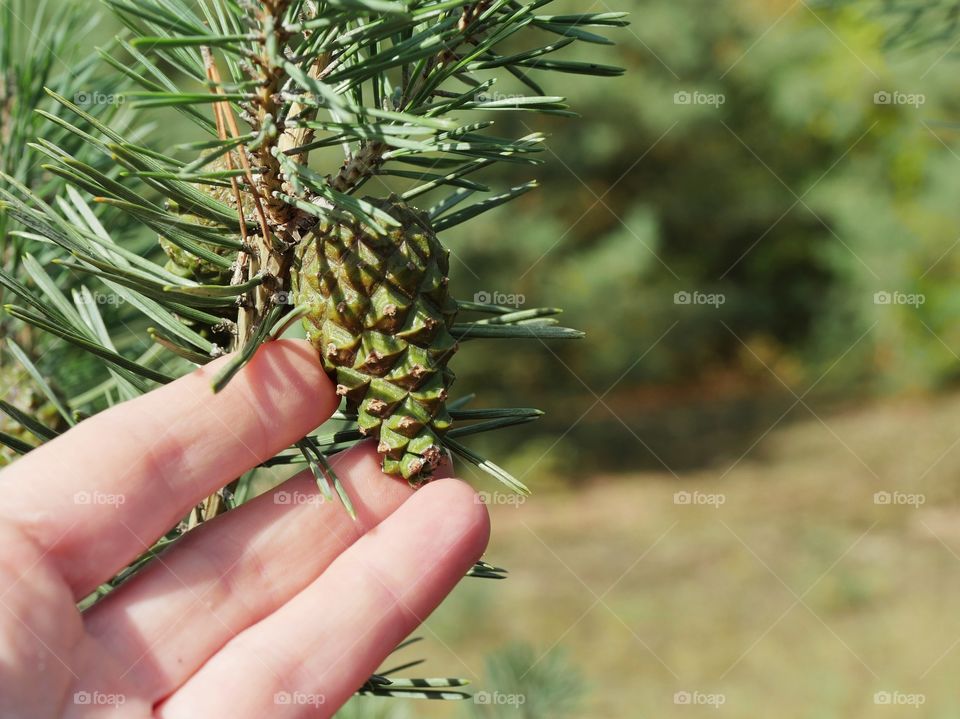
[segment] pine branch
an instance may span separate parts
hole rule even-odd
[[[605,44],[602,29],[625,24],[620,13],[541,14],[550,0],[412,0],[246,1],[220,0],[105,0],[127,27],[127,34],[101,53],[105,64],[81,63],[81,79],[107,68],[130,100],[122,110],[79,103],[70,85],[45,71],[29,72],[29,91],[12,105],[8,84],[0,88],[0,119],[31,117],[0,125],[14,144],[44,162],[37,172],[4,163],[0,191],[0,229],[7,250],[0,268],[0,290],[16,327],[30,330],[27,350],[9,342],[8,351],[29,378],[37,401],[27,406],[0,402],[0,411],[17,429],[0,426],[0,443],[24,453],[38,447],[83,417],[146,392],[230,350],[234,353],[213,385],[221,389],[268,342],[311,311],[301,300],[302,250],[348,232],[369,239],[346,268],[362,275],[363,252],[393,241],[412,254],[386,268],[396,277],[417,264],[422,243],[530,191],[536,184],[517,179],[511,189],[492,185],[489,170],[501,162],[523,171],[538,164],[546,137],[537,131],[520,137],[494,135],[491,114],[573,116],[564,99],[540,88],[543,74],[614,75],[619,69],[563,57],[577,43]],[[450,299],[441,244],[424,263],[439,304],[421,303],[409,327],[382,332],[369,356],[374,365],[398,350],[397,334],[439,333],[436,347],[406,349],[416,360],[372,408],[383,413],[390,402],[403,403],[408,414],[380,432],[381,444],[410,444],[405,433],[435,423],[442,440],[388,466],[416,477],[442,445],[520,494],[529,490],[505,470],[461,443],[479,433],[526,424],[542,415],[532,408],[467,408],[470,398],[447,400],[446,360],[464,339],[572,339],[582,333],[557,325],[555,308],[521,309]],[[305,467],[314,474],[320,491],[351,509],[351,501],[328,458],[361,442],[378,425],[366,407],[347,399],[333,421],[264,463],[261,467]],[[213,495],[146,554],[98,592],[99,598],[133,574],[186,531],[247,499],[250,474]],[[359,692],[379,696],[462,699],[462,679],[397,679],[413,662],[373,675]],[[61,339],[89,362],[91,380],[65,394],[51,381],[33,349]],[[152,142],[143,112],[187,117],[198,133],[171,147]],[[386,325],[407,297],[380,276],[367,287]],[[506,570],[478,561],[468,576],[502,580]],[[504,81],[528,91],[501,98],[491,91]],[[0,29],[0,75],[10,77],[10,64]],[[99,306],[94,288],[106,289],[119,306]],[[397,211],[415,200],[429,211]],[[57,38],[67,37],[62,24],[51,23]],[[354,298],[342,291],[343,313]],[[436,382],[417,384],[433,370]]]
[[[465,199],[490,189],[467,177],[498,162],[534,163],[544,137],[536,133],[516,139],[490,135],[490,122],[463,121],[462,114],[480,111],[568,114],[562,98],[543,94],[505,99],[485,95],[498,78],[481,75],[504,70],[530,85],[530,70],[613,75],[603,65],[547,59],[577,41],[603,42],[582,28],[624,25],[623,14],[540,15],[544,2],[523,5],[512,0],[386,2],[370,0],[331,3],[320,14],[314,4],[279,0],[237,5],[219,0],[194,5],[183,0],[109,1],[133,35],[116,46],[135,60],[132,64],[103,53],[110,65],[143,88],[129,94],[133,106],[170,107],[196,121],[212,137],[162,152],[125,135],[124,125],[89,112],[56,91],[48,93],[56,105],[39,113],[54,131],[32,146],[50,159],[45,170],[96,197],[96,210],[112,210],[156,231],[171,261],[165,268],[125,248],[94,223],[87,204],[74,199],[65,218],[50,206],[34,212],[43,202],[27,187],[0,193],[7,215],[67,254],[53,259],[72,276],[102,281],[151,322],[149,337],[174,361],[198,364],[229,349],[238,353],[216,385],[220,388],[286,320],[294,248],[332,223],[356,221],[383,234],[395,221],[374,203],[353,194],[373,177],[421,182],[403,194],[406,200],[450,187],[454,191],[434,204],[429,214],[435,229],[446,230],[511,200],[533,188],[531,182],[464,206]],[[108,363],[114,391],[135,395],[171,375],[117,352],[103,333],[95,334],[68,309],[70,301],[49,302],[51,286],[36,295],[10,280],[3,285],[28,305],[10,309],[16,317],[59,336]],[[459,338],[576,338],[581,333],[555,325],[551,310],[516,311],[461,302],[460,308],[496,314],[495,318],[461,322],[450,329]],[[451,428],[451,439],[532,420],[533,415],[497,416]],[[343,145],[344,164],[327,174],[307,166],[313,149]],[[500,51],[532,28],[560,36],[560,41]],[[184,91],[179,74],[204,85],[209,92]],[[345,444],[336,437],[323,446],[335,452]],[[468,454],[486,469],[494,466]]]

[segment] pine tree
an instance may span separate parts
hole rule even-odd
[[[29,377],[29,398],[7,397],[0,407],[14,426],[0,426],[0,444],[22,454],[109,405],[141,394],[227,352],[233,355],[211,390],[221,390],[261,345],[301,322],[344,400],[331,428],[314,432],[264,465],[307,464],[323,492],[353,509],[327,458],[367,437],[376,438],[385,470],[417,485],[428,480],[443,451],[449,450],[520,492],[528,491],[517,479],[461,443],[469,435],[532,421],[541,413],[529,408],[467,408],[470,397],[453,398],[452,358],[462,343],[491,340],[544,341],[582,336],[556,323],[556,308],[521,309],[460,299],[449,284],[444,232],[533,189],[533,181],[495,190],[482,183],[483,170],[507,162],[519,172],[536,163],[545,138],[539,131],[516,137],[495,135],[491,116],[520,113],[572,116],[562,97],[547,95],[538,82],[546,72],[614,76],[622,70],[601,64],[552,57],[572,43],[610,44],[594,30],[625,25],[622,13],[545,14],[549,0],[167,0],[103,0],[127,28],[114,44],[78,65],[75,76],[52,80],[47,49],[35,49],[36,64],[17,65],[13,28],[28,6],[20,0],[4,0],[7,13],[0,39],[0,130],[7,149],[0,179],[0,285],[6,302],[4,363]],[[456,697],[455,680],[390,680],[377,675],[360,693]],[[150,139],[159,112],[177,112],[195,125],[202,138],[166,147]],[[237,478],[162,540],[162,547],[199,522],[231,509],[247,478]],[[71,378],[65,391],[35,360],[59,338],[51,352],[86,362],[83,383]],[[38,9],[50,41],[67,42],[72,19]],[[104,106],[70,93],[87,85],[126,102]],[[102,589],[105,593],[153,556],[152,551]],[[500,578],[503,571],[480,562],[470,574]],[[97,304],[101,288],[123,304],[122,310]],[[125,328],[142,329],[150,343],[142,350]],[[494,91],[498,80],[520,88],[506,95]],[[28,154],[43,161],[15,165],[13,159]]]

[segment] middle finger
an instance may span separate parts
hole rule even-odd
[[[373,444],[365,443],[332,459],[358,514],[353,521],[337,501],[323,503],[312,474],[304,472],[274,490],[190,533],[145,570],[85,614],[88,631],[98,639],[103,649],[119,661],[126,679],[133,681],[156,701],[170,693],[233,636],[274,611],[315,579],[343,551],[402,504],[413,493],[406,483],[383,474]]]

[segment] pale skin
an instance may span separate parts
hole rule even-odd
[[[330,717],[378,667],[387,655],[441,602],[483,552],[490,532],[486,509],[466,483],[440,478],[413,493],[404,481],[382,474],[375,449],[367,442],[334,458],[334,464],[359,516],[353,521],[336,501],[324,503],[312,477],[304,472],[272,491],[199,527],[100,603],[81,614],[75,603],[134,559],[209,494],[318,426],[335,410],[338,400],[311,347],[301,341],[277,341],[262,347],[252,362],[217,396],[209,388],[217,363],[91,418],[0,472],[0,716],[35,719],[51,717]]]

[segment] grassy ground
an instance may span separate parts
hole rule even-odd
[[[826,415],[823,422],[801,407],[738,462],[674,476],[666,471],[627,477],[594,478],[580,492],[539,495],[521,507],[493,506],[494,538],[488,557],[512,570],[507,582],[468,581],[429,621],[418,654],[429,656],[428,670],[482,679],[484,656],[510,640],[528,641],[540,656],[564,652],[586,677],[590,688],[580,717],[779,716],[818,719],[872,717],[957,717],[960,710],[955,678],[960,668],[960,483],[960,395],[931,400],[904,400]],[[678,491],[721,496],[721,506],[676,503]],[[877,504],[875,492],[922,495],[923,504]],[[464,716],[448,707],[416,707],[416,716]],[[675,692],[690,692],[691,704],[676,704]]]

